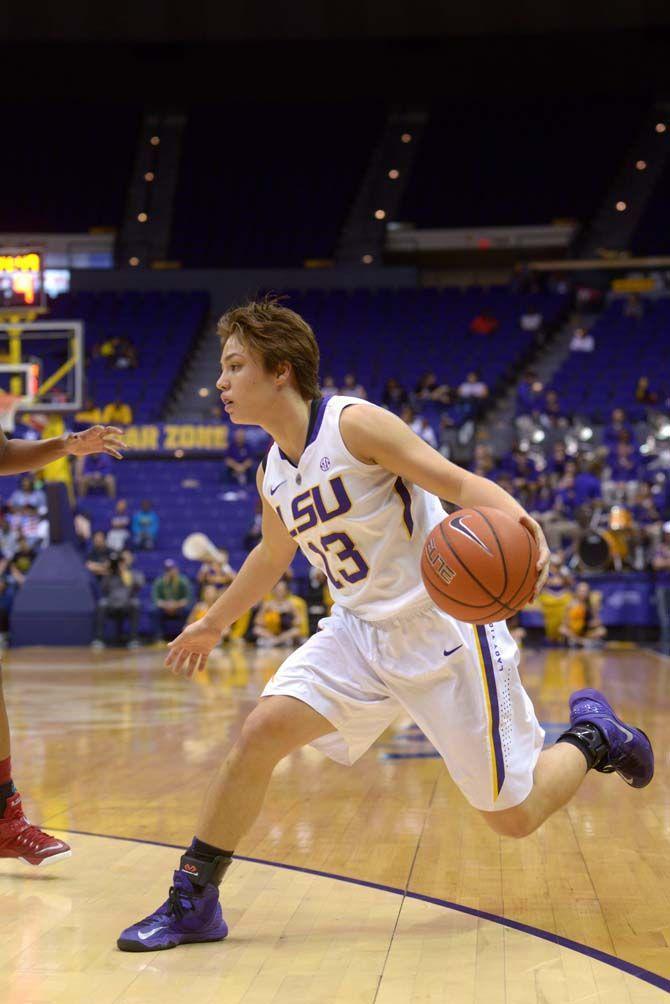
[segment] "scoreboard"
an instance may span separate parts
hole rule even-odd
[[[0,312],[7,315],[13,312],[40,311],[45,307],[45,297],[42,253],[38,251],[0,247]]]

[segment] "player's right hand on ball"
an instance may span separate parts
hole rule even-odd
[[[221,642],[221,633],[218,628],[214,628],[204,619],[186,627],[179,636],[167,645],[170,650],[165,661],[165,666],[170,669],[175,676],[182,674],[189,679],[195,671],[204,669],[209,655],[213,648]]]

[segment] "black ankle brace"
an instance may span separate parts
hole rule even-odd
[[[600,730],[594,725],[588,722],[582,722],[574,725],[557,739],[557,743],[566,742],[578,748],[584,756],[587,762],[587,769],[594,769],[607,772],[608,766],[608,747]]]
[[[180,858],[180,869],[190,880],[195,887],[204,889],[207,884],[219,885],[232,861],[232,856],[218,856],[209,861],[205,861],[187,852]]]

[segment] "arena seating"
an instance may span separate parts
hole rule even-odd
[[[21,101],[19,88],[16,97],[3,108],[3,130],[5,153],[0,162],[0,218],[3,232],[41,232],[84,233],[95,226],[116,227],[121,223],[140,121],[141,108],[122,104],[59,103],[50,97],[48,112],[42,100],[33,104]]]
[[[171,256],[192,267],[252,267],[301,265],[306,258],[330,258],[351,201],[354,197],[383,124],[383,109],[363,100],[355,105],[292,103],[260,106],[252,103],[209,106],[200,106],[192,112],[184,135],[183,154],[177,190]]]
[[[532,307],[539,309],[549,327],[557,322],[566,306],[566,299],[558,294],[543,293],[520,296],[505,289],[419,289],[288,292],[286,303],[306,318],[317,332],[321,351],[321,375],[332,374],[338,387],[344,374],[353,370],[373,401],[379,401],[387,378],[395,377],[411,392],[424,371],[435,370],[439,380],[455,388],[464,380],[468,371],[476,370],[493,391],[506,375],[515,379],[518,369],[534,338],[519,328],[520,315]],[[473,317],[484,311],[491,313],[500,322],[497,331],[490,336],[472,335],[468,329]],[[424,409],[431,424],[437,426],[442,408]],[[457,408],[453,417],[458,422]]]
[[[644,299],[642,317],[638,319],[624,316],[625,301],[615,299],[600,316],[591,331],[595,339],[595,350],[590,353],[571,353],[553,377],[550,387],[558,391],[564,409],[567,413],[585,416],[596,422],[607,422],[613,407],[625,408],[630,421],[644,419],[645,407],[636,400],[635,393],[638,377],[645,376],[649,377],[651,390],[666,396],[670,385],[670,357],[667,350],[667,332],[670,321],[670,298]]]
[[[84,319],[88,362],[86,363],[87,393],[98,405],[103,406],[118,397],[132,406],[136,423],[158,421],[170,390],[203,324],[208,308],[208,295],[202,292],[175,292],[122,292],[82,292],[62,296],[53,301],[49,316],[54,319]],[[138,354],[138,368],[116,369],[103,357],[93,355],[93,348],[107,339],[123,335],[132,342]]]
[[[482,103],[471,102],[435,107],[418,148],[416,160],[398,219],[424,227],[459,227],[546,224],[560,218],[587,222],[599,206],[628,146],[634,138],[643,106],[633,101],[569,100],[497,101],[488,99]]]

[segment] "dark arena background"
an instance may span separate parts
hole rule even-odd
[[[0,479],[0,638],[15,780],[29,820],[72,846],[73,858],[39,869],[5,855],[0,817],[0,999],[7,1004],[168,1004],[185,999],[232,1004],[537,1004],[657,1002],[670,991],[670,174],[670,7],[660,3],[454,4],[371,0],[280,4],[14,4],[0,27],[4,101],[0,166],[0,418],[8,438],[37,441],[102,423],[123,428],[124,458],[65,457],[33,474]],[[388,408],[442,455],[506,488],[542,526],[552,552],[550,575],[540,596],[508,624],[521,649],[521,676],[551,745],[567,727],[571,691],[602,687],[624,719],[639,724],[655,743],[657,776],[642,792],[591,771],[574,799],[524,841],[497,836],[466,803],[431,743],[410,717],[400,717],[350,770],[305,747],[280,761],[258,820],[240,844],[221,892],[229,939],[170,952],[122,955],[117,934],[165,895],[165,878],[191,838],[202,795],[265,685],[294,646],[312,634],[332,603],[325,580],[299,553],[288,576],[225,636],[201,673],[186,681],[164,669],[168,643],[226,590],[262,532],[255,471],[271,442],[259,428],[230,425],[215,385],[221,370],[217,320],[229,308],[268,292],[306,318],[319,339],[323,394],[352,394]]]

